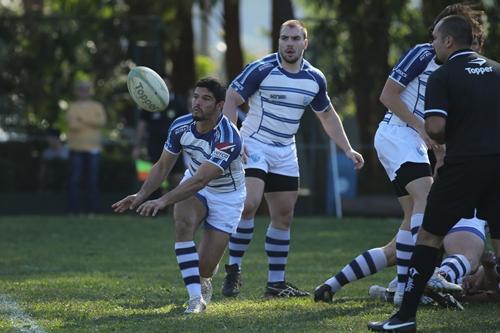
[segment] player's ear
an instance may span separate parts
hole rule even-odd
[[[221,101],[217,103],[216,106],[217,110],[220,111],[223,109],[224,101]]]
[[[306,37],[304,40],[304,50],[306,50],[308,46],[308,40]]]

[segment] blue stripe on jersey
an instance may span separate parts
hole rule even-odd
[[[275,101],[270,99],[264,98],[266,97],[261,96],[262,100],[265,102],[275,105],[283,106],[293,108],[302,110],[304,109],[304,105],[302,105],[290,103]]]
[[[432,47],[431,45],[426,43],[427,44],[420,44],[418,45],[407,53],[401,61],[399,62],[398,67],[403,67],[404,70],[407,70],[411,64],[423,54],[433,48]]]
[[[192,145],[187,145],[183,147],[183,148],[187,150],[193,150],[201,152],[205,158],[209,159],[210,157],[210,155],[208,154],[200,147]]]
[[[316,93],[307,90],[295,88],[288,87],[270,86],[260,86],[261,91],[262,90],[273,91],[280,91],[293,92],[305,95],[310,95],[308,96],[315,97],[316,95]]]
[[[243,84],[253,70],[262,65],[268,63],[275,62],[276,60],[276,54],[272,54],[260,60],[259,60],[252,63],[247,66],[240,75],[238,75],[234,81],[237,81]]]
[[[184,115],[177,118],[172,122],[171,128],[179,127],[190,123],[194,121],[191,113],[190,114]]]
[[[259,129],[272,134],[279,137],[286,138],[293,138],[294,135],[292,134],[286,134],[278,132],[275,131],[268,128],[264,126],[260,126],[260,128]]]
[[[288,123],[294,124],[298,124],[300,123],[300,119],[292,119],[280,117],[268,112],[264,111],[263,110],[263,115],[273,119]]]

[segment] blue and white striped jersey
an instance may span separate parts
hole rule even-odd
[[[240,155],[241,149],[241,139],[237,129],[228,118],[222,115],[221,116],[216,127],[208,133],[200,134],[196,129],[196,122],[190,114],[177,118],[171,125],[165,145],[164,149],[173,154],[177,155],[184,151],[187,161],[189,171],[193,176],[201,164],[207,161],[214,164],[223,170],[223,174],[208,183],[207,190],[215,192],[231,192],[243,188],[245,184],[243,168]]]
[[[431,73],[436,70],[439,66],[435,61],[435,52],[431,44],[427,43],[417,45],[404,54],[393,69],[389,77],[396,82],[406,88],[401,94],[401,98],[409,110],[423,119],[424,112],[425,94],[427,81]],[[384,117],[383,122],[390,124],[401,126],[409,126],[392,112],[388,110]]]
[[[249,112],[241,127],[241,133],[243,137],[250,137],[267,144],[278,146],[285,146],[295,143],[295,134],[299,127],[300,121],[306,106],[310,105],[315,112],[324,112],[331,104],[327,91],[327,84],[323,73],[304,59],[299,73],[289,73],[283,69],[278,53],[274,53],[247,65],[243,71],[232,81],[231,87],[241,95],[244,100],[248,100],[249,106]]]

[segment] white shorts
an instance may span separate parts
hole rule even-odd
[[[482,220],[475,217],[471,219],[467,219],[463,218],[456,224],[452,228],[448,233],[448,234],[461,231],[469,232],[476,235],[484,241],[485,241],[485,231],[486,221]]]
[[[197,192],[195,195],[206,207],[207,211],[207,215],[205,218],[205,227],[217,230],[228,234],[232,234],[235,232],[240,220],[243,209],[246,196],[246,190],[244,186],[239,190],[232,192],[217,192],[209,190],[205,187]],[[191,177],[190,173],[187,169],[181,182],[183,182]]]
[[[244,149],[248,155],[247,160],[244,164],[244,169],[253,168],[260,169],[267,173],[271,173],[293,177],[299,177],[299,168],[296,148],[295,144],[284,146],[274,146],[266,144],[249,137],[244,137],[243,139]]]
[[[430,164],[427,152],[427,147],[425,143],[418,133],[410,127],[404,126],[398,126],[381,123],[376,132],[374,140],[374,145],[379,159],[391,181],[395,179],[397,170],[406,162],[423,163]]]

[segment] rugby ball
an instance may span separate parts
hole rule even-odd
[[[164,110],[168,106],[169,100],[169,91],[162,77],[153,70],[147,67],[141,66],[137,66],[130,71],[127,78],[127,87],[132,98],[138,106],[147,111],[154,112],[158,112]]]

